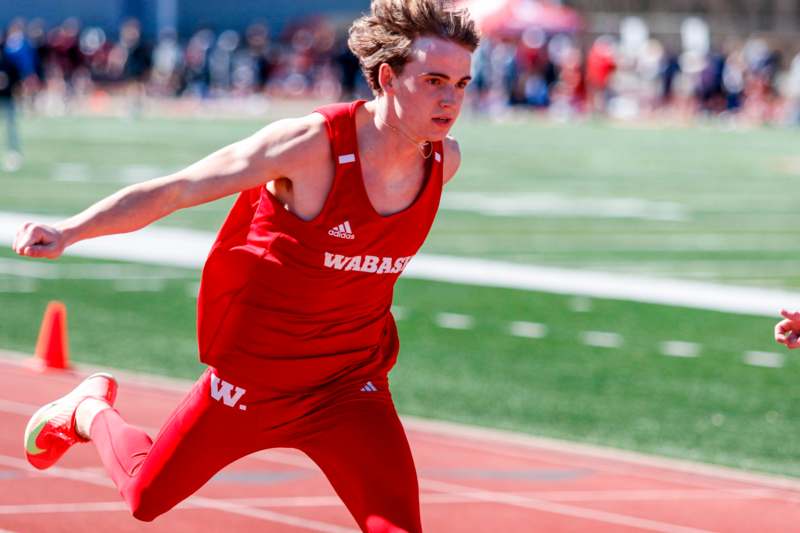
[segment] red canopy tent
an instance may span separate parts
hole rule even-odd
[[[464,0],[460,5],[468,9],[483,35],[494,37],[517,37],[530,28],[537,28],[547,33],[573,33],[581,30],[584,26],[584,21],[578,12],[571,8],[546,0]]]

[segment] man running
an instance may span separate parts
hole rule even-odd
[[[29,422],[25,435],[28,460],[37,468],[51,467],[72,444],[92,440],[107,471],[136,518],[150,521],[190,495],[224,466],[255,451],[272,447],[298,447],[319,465],[363,531],[421,531],[416,473],[406,437],[390,397],[387,377],[400,347],[390,308],[394,283],[425,239],[437,210],[442,187],[455,173],[461,161],[457,142],[447,135],[460,111],[478,35],[468,15],[443,0],[372,0],[371,13],[353,22],[348,44],[359,60],[375,96],[372,101],[326,106],[307,116],[278,121],[174,174],[128,187],[53,227],[29,222],[20,228],[13,247],[18,254],[56,259],[68,245],[85,239],[137,230],[175,211],[240,192],[204,266],[198,305],[199,358],[209,366],[154,440],[125,422],[113,406],[117,385],[109,374],[92,375],[70,394],[40,409]]]

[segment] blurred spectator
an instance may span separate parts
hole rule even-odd
[[[725,107],[728,112],[736,112],[740,110],[743,104],[745,87],[746,65],[741,49],[734,49],[727,55],[722,72],[722,84],[721,91],[725,96],[726,100]]]
[[[604,112],[611,97],[610,86],[611,78],[617,68],[613,37],[605,35],[597,38],[591,47],[587,56],[586,65],[586,78],[589,102],[593,111]]]
[[[718,113],[724,110],[725,106],[723,82],[723,73],[725,65],[725,58],[720,54],[712,52],[706,56],[703,67],[700,72],[696,89],[697,93],[697,97],[701,110],[706,113]]]
[[[176,33],[173,28],[163,30],[153,51],[151,81],[151,89],[154,95],[161,96],[169,96],[178,94],[182,86],[181,73],[184,66],[183,52],[178,42]]]
[[[660,78],[665,52],[661,43],[654,39],[648,39],[642,47],[636,59],[636,73],[640,80],[639,89],[641,93],[642,109],[649,113],[656,109],[660,104],[661,81]]]
[[[80,34],[79,47],[82,59],[80,68],[76,69],[76,73],[87,70],[91,79],[97,82],[107,82],[113,79],[112,74],[108,72],[109,64],[109,57],[113,49],[113,45],[107,40],[106,34],[101,28],[95,27],[91,27],[86,29]]]
[[[485,106],[488,94],[491,87],[491,62],[492,44],[489,39],[483,39],[473,55],[472,62],[472,81],[469,87],[471,94],[474,95],[472,99],[474,110],[481,110]]]
[[[583,67],[583,54],[568,36],[563,35],[552,39],[548,48],[548,53],[557,70],[557,79],[552,92],[552,100],[556,117],[570,118],[574,113],[584,111],[584,104],[587,99],[587,85]]]
[[[189,95],[204,98],[208,96],[210,80],[208,56],[214,40],[214,33],[209,29],[205,28],[197,31],[190,39],[187,45],[185,57],[184,85],[184,92]]]
[[[248,27],[245,33],[245,39],[244,46],[240,47],[233,55],[233,64],[232,79],[234,91],[238,94],[248,94],[259,93],[264,90],[272,75],[276,64],[276,50],[271,46],[268,29],[263,23],[254,23]]]
[[[46,78],[47,74],[45,70],[46,65],[49,61],[50,49],[47,39],[45,24],[42,19],[34,19],[28,24],[27,31],[28,41],[32,49],[35,60],[35,73],[39,82],[43,83]]]
[[[125,56],[123,71],[123,79],[141,83],[147,82],[149,77],[152,64],[152,54],[151,47],[142,38],[140,22],[136,19],[130,19],[123,24],[121,29],[119,47]]]
[[[786,90],[788,102],[787,108],[788,110],[788,120],[790,124],[800,126],[800,51],[792,61],[787,78]]]
[[[149,79],[152,63],[152,52],[150,46],[142,38],[140,22],[136,19],[132,18],[125,21],[120,30],[119,42],[110,50],[108,57],[108,71],[112,80],[120,84],[128,99],[129,113],[134,116],[138,116],[144,106],[145,86]]]
[[[667,49],[664,54],[659,75],[661,81],[660,106],[669,106],[673,101],[675,80],[681,71],[679,56],[671,50]]]
[[[218,37],[215,44],[210,51],[208,58],[209,78],[212,94],[219,96],[224,94],[232,89],[233,61],[233,55],[239,45],[240,41],[238,33],[232,30],[225,30]]]
[[[22,162],[22,158],[17,126],[15,99],[15,95],[21,80],[21,74],[19,68],[6,51],[6,46],[0,46],[0,111],[3,115],[6,126],[6,141],[7,149],[3,159],[3,167],[5,171],[12,172],[18,170]],[[0,43],[6,44],[0,35]]]
[[[350,100],[356,98],[357,94],[357,87],[360,76],[360,65],[356,56],[349,50],[345,39],[341,39],[338,46],[338,51],[335,56],[335,62],[338,68],[341,82],[341,94],[340,98],[344,100]]]
[[[34,50],[28,40],[25,30],[25,24],[23,20],[19,19],[15,19],[10,24],[7,31],[3,49],[8,60],[12,62],[16,67],[20,77],[24,80],[34,76],[36,72],[36,59]]]
[[[76,18],[69,18],[50,32],[48,37],[49,57],[50,64],[45,67],[45,71],[52,72],[53,77],[58,76],[66,83],[67,89],[71,88],[73,78],[76,71],[82,64],[83,59],[80,50],[79,40],[80,24]]]

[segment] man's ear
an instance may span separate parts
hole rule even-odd
[[[394,72],[391,66],[387,63],[382,63],[379,68],[378,77],[378,81],[380,86],[383,93],[388,93],[393,92],[392,84],[395,78]]]

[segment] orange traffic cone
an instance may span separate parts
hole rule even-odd
[[[51,301],[47,306],[40,329],[35,351],[35,355],[39,368],[43,370],[50,369],[66,369],[68,365],[68,347],[66,306],[61,301]]]

